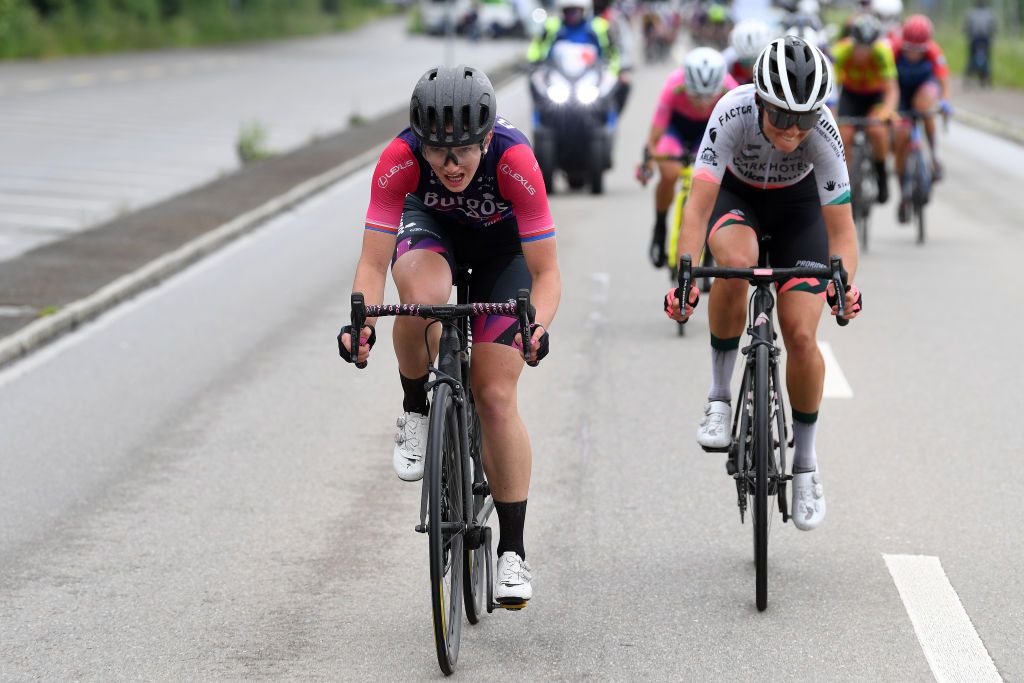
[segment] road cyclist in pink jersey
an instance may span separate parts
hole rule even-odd
[[[704,137],[683,222],[680,253],[698,255],[706,240],[719,267],[748,269],[759,263],[760,243],[767,237],[772,268],[827,267],[831,255],[839,255],[852,283],[857,269],[858,250],[842,143],[833,117],[826,105],[835,78],[823,51],[797,37],[787,36],[771,42],[754,63],[754,83],[735,88],[717,103]],[[823,390],[824,363],[816,341],[817,327],[827,298],[836,316],[839,295],[826,280],[790,278],[779,283],[776,309],[787,356],[786,381],[792,411],[794,438],[792,519],[799,530],[815,529],[825,518],[825,498],[815,447],[818,412]],[[705,450],[726,451],[731,443],[732,390],[730,383],[747,317],[746,280],[716,278],[712,286],[709,308],[712,380],[696,440]],[[678,287],[665,296],[665,311],[677,322],[689,318],[700,297],[695,285],[686,296],[685,310],[681,311]],[[846,318],[855,318],[862,305],[860,292],[850,284],[845,294]]]
[[[361,252],[352,290],[364,293],[366,304],[382,304],[388,265],[403,304],[447,304],[460,268],[471,267],[469,303],[514,301],[520,288],[530,289],[536,312],[530,341],[532,363],[546,356],[549,345],[548,329],[555,314],[561,291],[554,227],[540,170],[526,136],[497,114],[494,89],[486,74],[470,66],[431,68],[416,84],[410,103],[410,125],[385,148],[374,170]],[[524,365],[516,317],[481,315],[472,320],[471,382],[483,433],[483,460],[499,521],[499,537],[495,600],[527,602],[532,596],[531,571],[526,561],[523,533],[532,462],[531,443],[517,407],[517,384]],[[431,354],[436,354],[440,330],[418,317],[397,317],[394,322],[393,339],[404,397],[393,454],[393,467],[402,481],[422,480],[427,433],[428,398],[424,371],[430,359],[424,344],[425,332],[431,336]],[[368,359],[376,338],[373,318],[359,332],[358,352],[352,353],[352,326],[345,326],[339,339],[344,360],[362,363]]]
[[[653,174],[654,161],[651,156],[681,157],[688,152],[695,152],[703,136],[713,109],[722,96],[737,85],[736,81],[726,73],[726,63],[721,53],[711,48],[701,47],[690,50],[685,57],[682,67],[674,71],[665,82],[653,117],[645,151],[645,159],[637,169],[637,178],[644,185]],[[678,160],[658,160],[657,164],[659,173],[659,181],[655,189],[655,219],[649,251],[650,262],[658,269],[666,264],[666,224],[668,211],[673,199],[681,165]]]

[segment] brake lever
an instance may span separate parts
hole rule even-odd
[[[525,361],[530,365],[530,355],[532,348],[532,344],[530,324],[530,291],[527,289],[519,289],[517,296],[517,315],[519,322],[522,345],[523,356]]]
[[[681,255],[678,272],[678,282],[681,314],[685,316],[685,310],[688,300],[688,293],[692,283],[692,262],[691,255],[687,253]],[[688,320],[688,318],[680,322],[685,324]]]
[[[844,317],[846,312],[845,300],[847,272],[842,267],[841,257],[838,255],[832,255],[830,262],[832,274],[831,278],[837,294],[837,324],[841,326],[847,326],[850,321]]]
[[[353,354],[355,358],[358,358],[359,348],[359,341],[361,337],[361,332],[366,320],[366,309],[364,296],[362,292],[353,292],[351,296],[351,322],[352,332],[350,336],[350,354]],[[364,369],[367,365],[367,361],[354,363],[358,369]]]

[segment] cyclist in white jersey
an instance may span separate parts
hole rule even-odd
[[[826,266],[832,253],[840,255],[853,283],[858,255],[843,146],[833,116],[825,106],[834,82],[829,62],[821,50],[792,35],[771,42],[754,63],[754,83],[732,90],[718,102],[708,124],[695,166],[691,193],[684,214],[680,253],[700,254],[705,238],[719,266],[747,268],[758,264],[759,236],[768,235],[771,267]],[[831,284],[817,279],[792,279],[779,283],[777,312],[787,354],[787,384],[794,425],[793,492],[792,513],[796,527],[806,531],[817,527],[825,517],[825,500],[814,443],[825,366],[816,342],[816,331],[826,297],[836,315],[835,294]],[[702,447],[716,451],[730,445],[731,378],[746,317],[747,281],[719,279],[713,283],[709,313],[711,335],[712,381],[697,438]],[[675,320],[688,319],[700,296],[695,285],[681,313],[678,290],[669,291],[665,303],[667,313]],[[852,283],[845,295],[848,318],[856,317],[863,301]]]

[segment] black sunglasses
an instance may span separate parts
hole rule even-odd
[[[808,112],[794,112],[781,109],[768,103],[762,102],[762,106],[768,114],[769,121],[773,127],[781,130],[785,130],[795,125],[801,130],[810,130],[815,126],[820,117],[821,109]]]

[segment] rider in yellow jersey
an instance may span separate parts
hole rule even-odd
[[[832,50],[836,80],[843,87],[839,102],[839,116],[866,117],[880,122],[893,117],[899,102],[899,91],[895,61],[891,47],[881,34],[881,24],[874,16],[865,13],[857,16],[849,25],[849,36],[839,41]],[[885,203],[888,198],[888,175],[885,162],[888,151],[888,133],[883,126],[870,126],[867,133],[872,148],[875,171],[878,178],[878,203]],[[854,130],[852,125],[840,125],[840,133],[845,147],[849,147]]]

